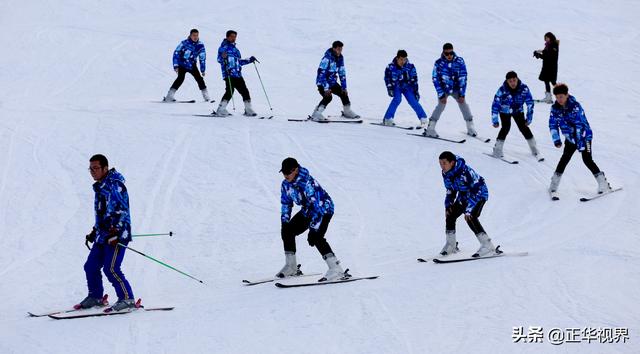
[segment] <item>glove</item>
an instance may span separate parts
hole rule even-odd
[[[110,227],[109,232],[110,237],[107,241],[108,244],[115,247],[118,243],[119,239],[118,234],[119,236],[119,231],[115,226],[111,226],[113,227]]]
[[[394,97],[394,92],[393,88],[389,87],[387,88],[388,96],[390,97]]]
[[[201,76],[205,77],[203,76],[205,76],[205,72],[201,72]]]
[[[96,231],[94,227],[91,232],[85,236],[85,244],[88,249],[92,249],[89,247],[89,243],[94,243],[95,241],[96,235]]]
[[[257,60],[258,59],[253,56],[252,55],[249,59],[249,62],[252,63],[256,62]]]
[[[314,245],[315,247],[315,234],[312,229],[312,231],[309,232],[307,239],[309,246],[313,247]]]
[[[559,140],[555,141],[554,142],[555,147],[560,148],[562,146],[562,142]]]

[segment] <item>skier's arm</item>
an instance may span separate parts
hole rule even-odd
[[[225,64],[225,57],[223,57],[223,53],[226,53],[226,50],[224,46],[220,46],[218,50],[217,58],[217,62],[222,65],[224,66]]]
[[[527,86],[527,88],[525,88],[523,93],[525,94],[525,103],[527,107],[527,113],[526,115],[527,125],[531,124],[533,118],[534,110],[534,101],[532,97],[532,95],[530,91]]]
[[[413,92],[416,98],[418,101],[420,97],[419,92],[418,75],[415,66],[412,66],[410,71],[409,74],[411,86],[413,90]]]
[[[304,191],[305,197],[309,204],[310,217],[311,217],[310,225],[310,229],[317,231],[319,229],[322,219],[323,215],[323,211],[319,201],[316,195],[316,190],[312,182],[308,181],[305,185]]]
[[[346,67],[345,69],[344,63],[342,63],[342,64],[338,69],[338,73],[341,84],[341,86],[343,90],[347,90]]]
[[[182,56],[183,45],[181,41],[174,51],[173,56],[173,68],[176,69],[179,67],[179,62],[181,54]]]
[[[445,95],[444,91],[441,85],[440,77],[439,68],[436,61],[433,69],[432,76],[432,80],[438,96],[440,98],[444,97]]]
[[[202,49],[199,54],[200,71],[203,73],[205,73],[206,67],[206,51],[203,45]]]
[[[561,146],[562,142],[561,141],[559,129],[560,129],[559,118],[560,117],[557,117],[556,113],[552,107],[550,114],[549,121],[549,127],[551,135],[553,141],[555,146]]]
[[[501,107],[501,98],[502,90],[503,89],[499,88],[494,97],[494,98],[491,109],[492,117],[492,123],[495,127],[499,126],[499,115]]]
[[[325,90],[328,90],[329,88],[326,77],[329,64],[329,60],[327,58],[323,58],[320,63],[318,68],[317,73],[316,85],[324,87]]]
[[[126,186],[121,182],[118,181],[109,186],[109,195],[107,199],[106,211],[104,216],[105,224],[109,224],[109,229],[116,228],[118,237],[122,239],[123,232],[127,229],[129,217],[128,196]]]
[[[575,141],[578,151],[583,151],[586,147],[586,124],[587,120],[584,111],[579,103],[577,103],[577,108],[575,113],[575,135],[576,133]]]
[[[290,221],[292,208],[293,208],[293,202],[286,192],[286,187],[285,189],[284,183],[281,187],[281,222],[283,223],[287,223]]]
[[[463,59],[459,57],[458,56],[458,60],[460,61],[460,68],[458,81],[459,81],[460,90],[459,95],[464,98],[466,92],[467,82],[467,72],[466,65]]]

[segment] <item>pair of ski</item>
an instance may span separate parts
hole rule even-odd
[[[426,134],[426,129],[421,134],[411,133],[406,134],[409,135],[438,140],[461,144],[466,142],[466,139],[455,139],[445,138],[438,136],[430,136]],[[478,140],[484,143],[488,143],[492,140],[490,138],[486,138],[476,135],[470,135],[465,133],[465,135]],[[370,124],[381,126],[397,128],[407,130],[413,130],[414,127],[406,127],[394,125],[392,126],[388,126],[381,123],[372,123]],[[416,130],[422,129],[422,127],[416,127]]]
[[[517,160],[513,160],[503,157],[505,156],[499,157],[489,153],[483,152],[483,154],[502,161],[509,164],[517,164],[520,162]],[[539,155],[537,156],[535,156],[538,163],[539,162],[543,162],[545,159]]]
[[[283,288],[305,287],[314,286],[343,283],[369,279],[375,279],[380,276],[376,276],[354,277],[348,274],[349,268],[345,272],[345,276],[339,279],[330,281],[309,281],[301,283],[288,284],[277,282],[279,280],[302,278],[305,277],[320,276],[322,273],[315,273],[303,274],[300,270],[301,265],[299,263],[298,267],[298,271],[296,275],[282,278],[278,277],[273,277],[257,280],[249,281],[251,280],[241,280],[245,286],[250,286],[267,283],[274,282],[276,287]]]
[[[291,118],[287,120],[293,122],[306,122],[327,123],[344,123],[359,124],[363,122],[363,120],[357,118],[353,119],[349,118],[345,118],[337,119],[329,117],[328,119],[320,120],[315,120],[310,116],[309,116],[305,119]]]
[[[509,256],[527,256],[529,252],[505,252],[500,250],[500,246],[496,246],[496,252],[497,253],[479,257],[469,257],[450,259],[452,258],[447,259],[446,256],[442,256],[429,258],[418,258],[417,261],[421,263],[426,263],[430,261],[437,264],[457,263],[464,262],[481,260],[486,259],[502,257]]]
[[[232,114],[226,115],[218,115],[214,113],[210,113],[212,114],[194,114],[193,116],[200,117],[204,117],[223,118],[232,117],[233,115]],[[268,116],[251,116],[243,114],[242,116],[250,118],[263,119],[264,119],[268,120],[273,119],[274,115]]]
[[[75,305],[70,309],[61,310],[39,313],[27,312],[29,317],[47,317],[58,320],[63,319],[72,319],[92,317],[99,317],[125,314],[137,311],[169,311],[174,309],[174,307],[158,307],[150,308],[144,307],[141,303],[141,299],[137,300],[134,308],[127,309],[119,311],[114,311],[109,308],[108,295],[104,295],[102,301],[102,305],[96,306],[92,308],[86,309],[81,308],[79,304]]]
[[[613,193],[616,192],[620,191],[624,188],[620,187],[616,187],[618,188],[614,188],[607,192],[599,194],[589,197],[583,197],[579,198],[580,203],[581,202],[586,202],[594,200]],[[557,191],[553,192],[549,192],[552,201],[556,201],[560,200],[559,195]]]

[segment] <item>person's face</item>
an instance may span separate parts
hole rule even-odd
[[[193,42],[197,42],[199,39],[199,34],[198,32],[195,32],[191,33],[189,37],[190,37],[190,38]]]
[[[556,94],[556,99],[559,104],[563,106],[564,106],[567,101],[568,97],[568,95],[566,94]]]
[[[230,43],[234,43],[236,42],[237,34],[233,33],[231,34],[227,37],[227,39]]]
[[[99,181],[103,179],[106,175],[108,172],[108,166],[103,167],[101,166],[99,161],[90,161],[90,165],[89,170],[92,177],[95,181]]]
[[[333,48],[334,53],[338,56],[340,56],[342,52],[343,48],[344,47],[335,47],[337,48]]]
[[[549,43],[550,42],[550,38],[546,36],[544,38],[545,43]]]
[[[453,49],[448,49],[443,51],[443,54],[448,61],[452,61],[453,59],[453,53],[454,53]]]
[[[449,161],[445,159],[439,159],[439,163],[443,173],[449,172],[453,167],[455,165],[455,161]]]
[[[284,178],[289,182],[293,182],[297,176],[298,174],[298,167],[297,167],[290,171],[283,171]]]
[[[406,63],[408,59],[405,57],[397,57],[396,61],[398,65],[398,66],[403,67]]]
[[[511,89],[515,89],[517,85],[518,81],[518,77],[514,78],[507,79],[507,83],[508,85]]]

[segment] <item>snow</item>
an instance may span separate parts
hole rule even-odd
[[[125,353],[252,353],[421,353],[425,352],[488,353],[541,352],[638,353],[640,283],[639,178],[638,114],[640,66],[638,13],[640,4],[633,1],[574,2],[484,2],[292,1],[193,2],[183,1],[62,1],[32,2],[5,0],[0,6],[0,196],[0,353]],[[532,128],[547,161],[536,163],[514,125],[504,151],[521,164],[512,166],[483,155],[492,146],[473,139],[459,145],[407,136],[404,131],[368,125],[381,117],[388,104],[382,71],[399,48],[407,50],[420,75],[422,103],[430,115],[437,100],[429,76],[443,43],[449,41],[466,61],[470,73],[468,98],[480,135],[496,138],[489,117],[491,100],[507,71],[514,69],[540,98],[544,85],[536,79],[542,64],[530,54],[543,46],[543,34],[551,29],[561,41],[559,77],[583,105],[594,131],[594,158],[614,186],[624,186],[624,191],[584,204],[577,198],[595,193],[595,181],[576,155],[563,176],[559,201],[551,204],[545,190],[561,152],[552,146],[546,124],[549,106],[537,103]],[[134,233],[175,232],[172,238],[139,238],[130,245],[205,281],[204,286],[129,251],[122,266],[136,293],[149,306],[175,305],[175,311],[66,321],[25,317],[27,311],[39,312],[72,304],[86,296],[83,266],[87,253],[83,243],[93,219],[89,156],[103,152],[128,181]],[[244,287],[240,280],[263,278],[277,272],[284,260],[279,232],[279,163],[287,156],[295,156],[329,192],[337,206],[327,237],[343,265],[355,275],[380,275],[380,279],[311,288],[279,289],[270,284]],[[239,31],[238,45],[244,56],[254,55],[277,118],[270,121],[243,118],[213,119],[191,116],[210,112],[214,105],[204,103],[172,105],[150,103],[165,94],[175,75],[171,69],[171,52],[192,26],[198,28],[209,53],[206,80],[212,97],[219,101],[224,90],[214,53],[227,28]],[[436,156],[445,149],[461,155],[487,180],[490,196],[481,218],[492,239],[506,251],[529,251],[529,255],[447,265],[419,264],[415,258],[434,256],[444,244],[443,188]],[[363,125],[326,125],[286,122],[287,117],[307,117],[320,99],[313,82],[320,57],[334,39],[343,40],[352,107],[366,119]],[[628,327],[630,339],[624,344],[535,344],[512,343],[513,326],[553,328]],[[437,128],[442,136],[461,137],[464,125],[455,103],[448,105]],[[298,239],[298,258],[303,270],[323,272],[327,266],[301,235]],[[254,68],[246,65],[244,73],[257,112],[270,113]],[[458,238],[464,254],[473,253],[479,245],[462,220],[458,221]],[[193,79],[188,76],[176,98],[201,100]],[[397,123],[416,124],[413,112],[404,102],[397,113]],[[338,114],[341,107],[336,97],[326,113]],[[240,97],[236,97],[236,115],[243,111]],[[105,280],[105,288],[113,298],[115,292]]]

